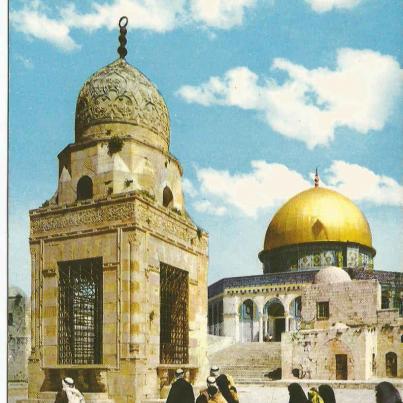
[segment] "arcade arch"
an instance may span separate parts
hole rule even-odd
[[[269,341],[281,341],[281,333],[286,331],[286,319],[284,306],[281,300],[277,298],[273,298],[267,301],[263,309],[263,315],[264,319],[263,324],[264,340]]]
[[[247,299],[240,304],[239,309],[239,322],[240,342],[244,343],[249,342],[258,341],[259,335],[258,309],[256,303],[251,299]]]

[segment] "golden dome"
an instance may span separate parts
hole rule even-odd
[[[322,242],[347,242],[356,243],[372,249],[372,237],[369,225],[364,215],[354,203],[344,196],[332,190],[319,187],[314,187],[298,194],[285,203],[275,214],[268,227],[265,238],[264,247],[266,251],[289,245]]]
[[[85,83],[81,89],[77,100],[75,128],[77,141],[85,140],[95,135],[92,133],[86,134],[86,129],[100,124],[111,123],[123,123],[146,129],[157,135],[163,143],[169,146],[169,115],[167,107],[162,96],[152,82],[140,71],[126,62],[123,57],[95,72]]]

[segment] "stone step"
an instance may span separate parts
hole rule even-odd
[[[234,344],[210,356],[210,363],[213,365],[218,365],[223,373],[226,373],[232,376],[236,384],[240,383],[250,384],[254,383],[259,384],[265,384],[271,382],[264,374],[281,367],[281,343],[274,342],[272,343],[254,343]]]

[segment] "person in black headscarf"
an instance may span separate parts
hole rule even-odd
[[[336,403],[335,394],[331,386],[326,384],[324,384],[319,386],[319,393],[322,398],[324,401],[324,403]]]
[[[309,401],[306,396],[301,386],[297,383],[291,383],[288,387],[289,394],[290,400],[289,398],[289,403],[308,403]]]
[[[172,385],[166,403],[194,403],[195,401],[194,393],[191,384],[184,379],[184,371],[181,369],[177,369],[175,372],[175,376],[176,380]]]
[[[397,389],[389,382],[382,382],[375,386],[376,396],[376,402],[379,403],[402,403],[402,400],[400,395]]]

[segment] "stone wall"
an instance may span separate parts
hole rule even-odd
[[[336,355],[341,354],[347,355],[347,372],[348,380],[361,380],[370,379],[372,368],[371,355],[367,352],[375,343],[377,333],[370,329],[355,329],[342,326],[343,327],[336,327],[326,330],[314,330],[294,332],[282,335],[282,376],[286,379],[293,378],[292,369],[298,369],[302,378],[307,379],[321,379],[336,380]]]
[[[377,348],[376,367],[376,372],[378,377],[383,378],[387,377],[386,366],[386,354],[391,352],[396,354],[397,358],[397,377],[403,378],[403,343],[401,339],[403,332],[403,320],[401,319],[399,325],[388,325],[386,324],[379,327]]]
[[[114,402],[138,402],[159,397],[162,383],[171,380],[176,367],[180,365],[188,371],[190,379],[196,383],[204,381],[208,369],[207,358],[207,234],[197,229],[188,218],[163,207],[146,197],[133,193],[110,198],[94,203],[76,203],[69,207],[49,207],[31,212],[32,300],[33,306],[32,319],[33,347],[30,359],[29,398],[37,398],[47,390],[54,390],[60,383],[60,378],[69,374],[80,381],[83,387],[101,389],[101,383]],[[59,262],[102,257],[103,283],[103,312],[102,363],[90,366],[61,365],[58,361],[58,288]],[[160,365],[160,266],[161,262],[189,272],[189,363],[165,365]]]
[[[30,351],[30,325],[29,319],[30,315],[29,300],[22,291],[13,287],[9,289],[8,304],[8,374],[7,372],[8,381],[13,382],[26,382],[28,379],[27,362]]]
[[[316,284],[308,285],[304,290],[302,296],[302,318],[304,322],[311,323],[314,328],[326,328],[335,323],[341,322],[352,326],[376,324],[378,320],[377,312],[380,307],[380,284],[375,280],[362,280],[358,281],[354,281],[323,285],[324,284]],[[328,320],[317,320],[317,302],[329,302],[329,316]]]

